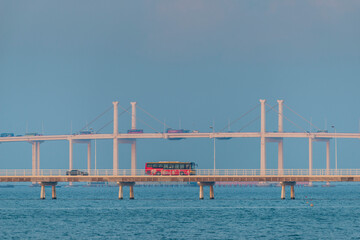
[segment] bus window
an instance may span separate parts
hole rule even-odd
[[[180,168],[179,164],[175,164],[175,167],[173,168],[178,169]]]
[[[195,163],[191,163],[191,169],[195,169]]]
[[[153,168],[159,168],[159,164],[153,164]]]
[[[180,169],[185,169],[185,164],[180,164]]]
[[[164,168],[164,164],[158,164],[158,168]]]
[[[185,164],[185,169],[190,169],[190,164]]]
[[[167,169],[168,169],[168,165],[170,164],[160,164],[163,165],[162,168]]]
[[[153,164],[147,164],[148,169],[149,168],[153,168]]]
[[[168,169],[173,169],[174,168],[174,164],[168,164]]]

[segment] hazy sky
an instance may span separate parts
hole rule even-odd
[[[334,131],[329,127],[334,124],[338,132],[359,132],[360,104],[360,0],[305,0],[279,1],[275,0],[177,1],[24,1],[0,0],[0,131],[24,134],[27,128],[29,132],[42,132],[43,127],[45,134],[65,134],[77,131],[116,101],[127,108],[131,101],[137,101],[140,106],[170,126],[207,132],[213,120],[218,131],[260,102],[259,99],[267,99],[269,105],[275,105],[277,99],[283,99],[286,104],[319,127]],[[143,168],[145,162],[163,160],[196,161],[200,168],[212,168],[213,149],[212,140],[205,139],[177,141],[138,140],[138,167]],[[260,139],[233,139],[228,141],[217,141],[217,168],[260,168]],[[0,143],[0,168],[31,168],[31,145],[27,143]],[[41,143],[41,168],[68,168],[68,141]],[[287,139],[284,144],[285,168],[308,168],[308,139]],[[338,140],[339,168],[360,168],[360,140]],[[112,141],[97,141],[97,168],[112,168]],[[77,144],[74,148],[74,168],[86,168],[86,145]],[[314,143],[314,168],[325,168],[325,143]],[[277,168],[277,144],[267,143],[267,168]],[[119,168],[130,168],[130,145],[120,145]],[[258,107],[251,115],[231,126],[231,130],[237,131],[261,113]],[[309,125],[286,108],[284,114],[302,128],[309,131]],[[163,127],[138,109],[138,117],[154,128],[162,131]],[[276,112],[269,111],[267,118],[267,131],[276,131]],[[130,128],[130,116],[125,114],[120,117],[119,130],[123,132]],[[111,110],[92,127],[97,129],[112,119]],[[295,126],[285,119],[285,131],[301,131]],[[259,131],[259,120],[242,131]],[[137,126],[147,132],[154,132],[151,128],[139,121]],[[331,146],[332,168],[334,157],[334,142]],[[111,124],[103,132],[112,132]]]

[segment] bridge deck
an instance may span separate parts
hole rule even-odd
[[[317,182],[321,181],[342,182],[360,182],[360,176],[356,175],[326,176],[265,176],[218,176],[214,175],[204,176],[149,176],[145,175],[143,176],[0,176],[0,182],[245,182],[249,181],[268,182],[283,182],[287,181],[304,182]]]

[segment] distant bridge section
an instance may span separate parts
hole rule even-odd
[[[282,197],[286,185],[291,186],[292,198],[294,193],[293,187],[296,181],[305,181],[309,182],[318,181],[360,181],[360,169],[337,169],[337,161],[335,161],[335,169],[330,169],[330,140],[339,138],[360,139],[360,133],[337,133],[334,127],[334,133],[329,133],[325,130],[319,130],[315,132],[304,131],[300,132],[283,132],[283,110],[284,100],[278,100],[278,108],[277,112],[278,118],[278,129],[275,133],[266,131],[266,100],[260,99],[260,132],[214,132],[200,132],[181,129],[161,132],[144,133],[142,129],[137,129],[136,120],[136,102],[131,102],[131,128],[125,133],[120,133],[118,127],[118,102],[113,102],[113,125],[113,132],[106,134],[98,134],[91,131],[80,131],[80,134],[60,135],[40,135],[35,133],[22,136],[16,136],[12,133],[4,133],[0,137],[0,143],[13,142],[29,142],[32,146],[32,169],[0,170],[0,182],[40,182],[42,187],[41,196],[45,197],[44,186],[52,186],[54,192],[57,182],[118,182],[120,187],[119,196],[122,200],[122,192],[123,186],[129,186],[132,198],[134,184],[138,181],[165,181],[198,182],[200,187],[200,199],[203,199],[203,186],[210,186],[210,198],[214,198],[213,183],[220,181],[237,181],[282,182]],[[144,170],[137,170],[137,163],[136,140],[141,139],[160,139],[177,140],[189,138],[207,138],[214,139],[214,151],[215,149],[215,140],[226,140],[234,138],[260,138],[260,169],[253,170],[239,169],[231,169],[225,170],[215,169],[215,150],[214,153],[214,170],[197,170],[196,175],[186,176],[169,176],[165,175],[157,176],[146,175]],[[46,141],[69,141],[69,170],[45,170],[40,168],[40,144]],[[308,140],[309,169],[284,169],[283,142],[285,138],[303,138]],[[91,140],[112,139],[113,143],[113,168],[108,170],[91,170]],[[87,175],[71,175],[66,172],[73,170],[73,143],[82,143],[88,145],[87,154],[87,169],[82,171]],[[313,142],[326,142],[326,169],[313,169]],[[278,169],[270,170],[266,168],[266,146],[267,142],[274,142],[278,144]],[[119,170],[119,144],[131,144],[131,170]],[[267,111],[274,110],[275,105]],[[301,117],[312,126],[312,123]],[[126,108],[125,112],[130,113]],[[289,108],[294,113],[301,116]]]

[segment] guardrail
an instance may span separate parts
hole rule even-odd
[[[21,177],[26,176],[180,176],[179,170],[162,170],[160,174],[146,174],[144,169],[138,169],[134,170],[128,169],[121,169],[117,170],[109,169],[102,169],[92,170],[82,169],[70,171],[66,169],[0,169],[0,177],[7,176]],[[195,176],[272,176],[350,176],[360,176],[360,169],[329,169],[331,170],[323,169],[313,169],[311,172],[307,169],[285,169],[281,170],[277,169],[266,169],[268,170],[252,169],[199,169],[195,170]]]

